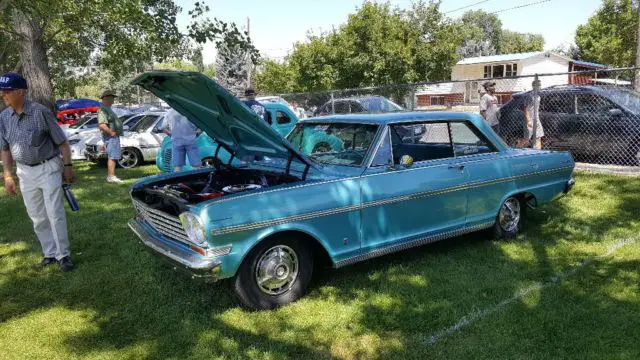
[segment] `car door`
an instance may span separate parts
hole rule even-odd
[[[619,109],[616,105],[607,99],[597,94],[591,93],[577,93],[576,108],[579,124],[575,127],[579,129],[573,138],[573,145],[578,148],[580,153],[596,157],[603,157],[602,160],[606,160],[607,156],[612,152],[612,148],[619,147],[618,138],[613,132],[620,117],[611,113],[611,109]],[[617,149],[618,152],[625,149]],[[623,115],[621,110],[619,115]]]
[[[409,129],[410,133],[422,133],[422,137],[399,137],[396,127],[406,132],[408,124],[394,125],[387,127],[370,165],[365,171],[361,179],[362,209],[362,244],[364,253],[381,248],[412,241],[421,241],[430,236],[457,230],[464,227],[467,207],[467,197],[464,189],[460,189],[466,178],[466,170],[459,166],[455,158],[450,140],[447,122],[412,124],[412,126],[423,128],[419,131]],[[399,163],[404,154],[414,158],[413,166],[404,166]]]
[[[573,138],[579,130],[579,123],[577,115],[575,112],[575,92],[564,91],[563,92],[541,93],[541,100],[539,111],[539,116],[545,135],[545,148],[561,150],[571,150],[573,147]]]
[[[464,168],[466,177],[464,185],[467,189],[467,201],[466,226],[472,228],[486,226],[493,222],[502,203],[503,197],[516,186],[509,179],[511,175],[510,167],[505,157],[487,137],[471,123],[467,121],[450,122],[451,134],[457,165]]]

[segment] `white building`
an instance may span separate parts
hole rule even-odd
[[[453,82],[425,86],[416,92],[418,106],[431,106],[478,102],[482,91],[483,79],[491,79],[496,82],[496,94],[501,104],[510,100],[513,93],[531,90],[535,74],[560,74],[558,75],[540,76],[542,88],[551,86],[578,83],[588,83],[592,78],[588,75],[568,75],[567,72],[605,69],[606,66],[574,60],[552,52],[531,52],[526,53],[498,55],[467,58],[460,60],[452,69],[451,78]],[[528,75],[531,77],[517,78],[512,77]]]

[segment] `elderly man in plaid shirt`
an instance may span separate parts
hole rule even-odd
[[[74,266],[71,260],[62,184],[63,178],[68,183],[74,182],[74,173],[72,169],[70,146],[64,133],[58,125],[55,117],[51,110],[40,104],[25,100],[26,80],[18,74],[8,73],[0,78],[0,88],[4,102],[7,107],[0,115],[0,148],[3,164],[5,188],[9,195],[16,195],[18,187],[12,174],[13,160],[17,163],[17,175],[20,181],[20,186],[27,212],[33,223],[35,232],[41,244],[44,257],[36,267],[41,268],[58,262],[61,271],[71,271]]]

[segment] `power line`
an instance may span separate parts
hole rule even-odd
[[[544,3],[552,1],[550,0],[542,0],[540,1],[539,1],[527,4],[517,6],[500,10],[490,13],[492,14],[496,14],[512,10],[523,8],[527,7]]]
[[[469,5],[454,9],[449,11],[443,13],[445,14],[449,14],[447,13],[455,12],[461,10],[477,5],[487,2],[491,0],[483,0]]]

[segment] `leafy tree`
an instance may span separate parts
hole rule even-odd
[[[486,56],[498,54],[502,53],[501,45],[502,31],[502,23],[495,14],[491,14],[481,10],[471,10],[464,13],[459,21],[461,31],[464,39],[457,50],[457,54],[464,58],[469,57]]]
[[[316,91],[340,88],[352,88],[413,82],[429,79],[438,80],[450,77],[451,66],[458,60],[455,54],[456,45],[461,41],[457,25],[445,18],[439,10],[440,1],[420,1],[413,4],[411,10],[405,11],[393,7],[388,3],[365,2],[355,13],[350,15],[346,24],[331,32],[318,35],[309,34],[306,42],[296,43],[292,52],[283,64],[267,62],[262,66],[262,72],[258,77],[260,85],[272,92],[303,91]],[[402,98],[405,89],[392,95],[397,98]],[[285,75],[294,82],[281,79]]]
[[[507,30],[502,30],[500,50],[502,54],[508,54],[541,51],[544,49],[544,38],[542,35],[538,34],[520,33]]]
[[[0,0],[0,33],[10,38],[12,44],[18,51],[23,72],[30,84],[30,96],[35,100],[52,106],[53,95],[52,78],[64,78],[69,68],[85,66],[95,64],[108,71],[116,78],[148,68],[153,62],[182,57],[190,53],[192,42],[201,43],[208,41],[219,42],[223,37],[228,41],[233,41],[246,48],[254,57],[259,55],[246,35],[237,30],[235,25],[204,18],[209,9],[204,3],[196,2],[194,9],[188,12],[192,21],[186,34],[179,33],[176,23],[176,18],[181,9],[171,0]]]
[[[254,80],[255,88],[259,93],[268,94],[286,93],[298,91],[296,83],[296,73],[290,64],[275,62],[277,61],[267,59],[262,61],[259,65],[259,71],[255,73]]]
[[[638,2],[633,0],[604,0],[602,6],[586,23],[577,28],[575,41],[583,60],[621,67],[634,65],[637,48],[636,38],[638,29]]]

